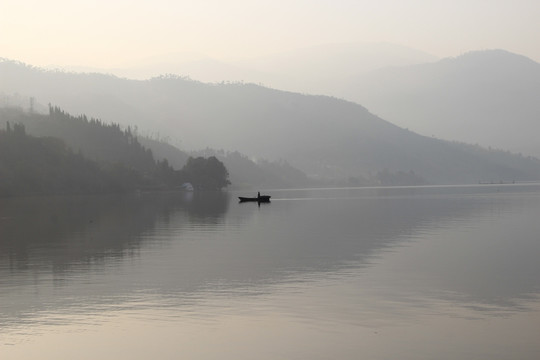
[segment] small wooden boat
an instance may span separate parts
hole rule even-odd
[[[260,195],[257,197],[239,197],[240,202],[257,202],[261,203],[261,202],[265,203],[270,202],[270,200],[271,196],[265,195]]]

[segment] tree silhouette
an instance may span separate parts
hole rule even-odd
[[[193,184],[196,188],[206,190],[219,190],[230,184],[229,178],[229,174],[223,163],[214,156],[210,156],[209,158],[198,157],[196,158],[190,157],[187,163],[182,170],[182,173],[185,179]]]
[[[37,194],[119,192],[139,190],[162,190],[179,188],[183,182],[190,181],[197,189],[212,190],[221,189],[229,185],[228,172],[224,165],[216,157],[191,159],[182,170],[175,170],[166,159],[155,161],[151,150],[143,147],[130,127],[123,131],[118,124],[106,124],[96,119],[89,119],[84,115],[76,117],[70,115],[59,108],[50,106],[48,115],[31,114],[13,111],[8,114],[5,109],[0,112],[1,116],[12,121],[6,121],[6,130],[0,130],[0,196],[7,196]],[[41,137],[27,136],[25,123],[34,130],[38,127]],[[24,125],[16,120],[25,120]]]

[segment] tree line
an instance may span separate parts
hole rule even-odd
[[[137,190],[158,190],[179,188],[183,183],[190,182],[195,188],[205,190],[218,190],[230,184],[228,170],[216,157],[202,158],[204,157],[190,158],[185,166],[179,170],[172,169],[167,160],[155,160],[152,151],[142,146],[130,127],[123,131],[118,124],[106,124],[96,119],[89,119],[84,115],[75,117],[56,107],[49,106],[49,115],[29,114],[20,112],[14,116],[13,112],[4,118],[24,120],[32,126],[43,126],[42,136],[37,137],[27,134],[26,127],[22,123],[6,121],[5,130],[0,130],[0,196],[12,196],[34,194],[73,194],[115,192],[127,192]],[[0,115],[6,115],[5,108]],[[29,116],[33,119],[21,119]]]

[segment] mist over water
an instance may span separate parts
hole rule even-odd
[[[538,244],[540,187],[535,185],[488,185],[465,187],[366,188],[269,191],[273,198],[270,204],[238,203],[236,193],[142,194],[137,196],[59,197],[4,199],[0,200],[0,348],[5,359],[31,359],[38,352],[46,358],[116,358],[120,355],[136,359],[149,358],[235,359],[242,358],[353,358],[456,359],[537,359],[540,349],[536,342],[540,321]]]
[[[540,360],[540,141],[540,46],[540,2],[536,1],[407,1],[256,1],[234,0],[95,2],[1,0],[0,9],[0,47],[0,360],[77,359],[314,360],[318,359],[481,360]],[[239,202],[239,198],[258,193],[272,197],[270,202]]]

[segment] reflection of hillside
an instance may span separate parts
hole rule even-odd
[[[16,304],[0,310],[5,321],[16,321],[15,310],[31,315],[39,310],[114,304],[154,293],[175,304],[204,295],[205,291],[257,293],[269,285],[315,277],[350,268],[369,267],[386,250],[399,247],[409,240],[447,231],[447,246],[452,252],[470,248],[454,248],[460,227],[480,223],[495,212],[515,211],[515,197],[497,196],[498,188],[483,187],[479,189],[396,188],[285,192],[274,192],[272,204],[259,207],[255,204],[236,204],[227,193],[154,194],[126,197],[20,199],[2,200],[0,208],[0,274],[5,281],[0,285],[0,304]],[[512,243],[497,248],[481,226],[477,238],[463,240],[477,243],[476,252],[449,257],[443,252],[426,252],[419,261],[425,268],[420,269],[426,281],[412,277],[409,284],[395,283],[396,290],[404,287],[422,297],[428,288],[430,293],[453,291],[470,299],[470,303],[481,302],[512,307],[513,299],[520,299],[525,294],[537,291],[539,283],[536,277],[527,277],[528,271],[540,271],[540,267],[533,255],[538,254],[538,245],[523,243],[521,250]],[[66,281],[51,290],[50,277]],[[501,263],[506,271],[494,282],[492,275],[500,273]],[[29,296],[37,287],[40,296]],[[16,291],[3,291],[6,284]],[[506,259],[504,251],[508,251],[514,256]],[[524,259],[520,264],[513,264],[516,258]],[[486,270],[477,272],[478,266]]]
[[[345,189],[326,191],[321,198],[321,191],[284,193],[302,203],[294,205],[294,211],[277,210],[278,206],[285,209],[290,201],[273,201],[271,207],[274,211],[264,215],[277,217],[275,221],[259,221],[257,231],[253,233],[253,243],[239,250],[238,258],[256,259],[257,264],[249,275],[230,275],[235,281],[265,279],[286,274],[301,278],[307,274],[340,271],[345,268],[369,267],[386,250],[402,246],[411,240],[410,245],[416,246],[415,238],[425,242],[427,247],[418,246],[420,253],[405,269],[421,275],[425,280],[407,277],[406,282],[398,282],[404,274],[396,273],[395,291],[406,291],[421,297],[428,292],[452,301],[488,305],[517,310],[517,304],[540,292],[540,280],[534,274],[540,273],[540,263],[536,260],[540,250],[540,243],[536,242],[540,229],[533,221],[539,210],[533,199],[526,208],[523,200],[535,195],[538,188],[511,186],[483,186],[479,187],[431,188],[406,188],[352,189],[344,195]],[[227,250],[223,248],[222,256],[227,256]],[[228,273],[222,269],[221,277]],[[439,236],[445,240],[434,240]]]
[[[140,246],[144,234],[154,228],[157,221],[166,221],[173,213],[182,211],[200,218],[209,217],[215,219],[222,217],[227,210],[225,195],[214,196],[210,200],[208,195],[193,196],[185,193],[149,193],[135,196],[111,195],[107,196],[55,197],[0,199],[0,259],[9,264],[3,266],[12,270],[41,266],[52,266],[55,271],[61,271],[64,267],[79,263],[94,262],[107,258],[121,257],[134,251]]]
[[[169,279],[168,288],[160,288],[159,291],[176,293],[186,290],[186,283],[192,289],[216,282],[230,287],[283,282],[291,278],[301,278],[310,274],[324,274],[350,267],[355,268],[369,266],[382,251],[397,246],[427,229],[436,229],[479,216],[493,208],[493,200],[479,201],[475,198],[465,199],[461,197],[425,195],[417,189],[387,189],[355,190],[338,189],[334,192],[317,190],[276,192],[272,203],[259,207],[253,203],[231,205],[226,220],[230,228],[215,227],[213,232],[204,236],[196,233],[185,235],[188,240],[192,235],[199,240],[196,246],[187,241],[176,244],[177,253],[172,261],[177,274],[174,279]],[[182,226],[172,223],[171,228]],[[147,274],[149,278],[157,275]]]
[[[229,203],[230,195],[226,192],[218,192],[198,192],[187,194],[186,195],[191,200],[186,207],[189,216],[192,221],[204,223],[215,223],[227,212]]]

